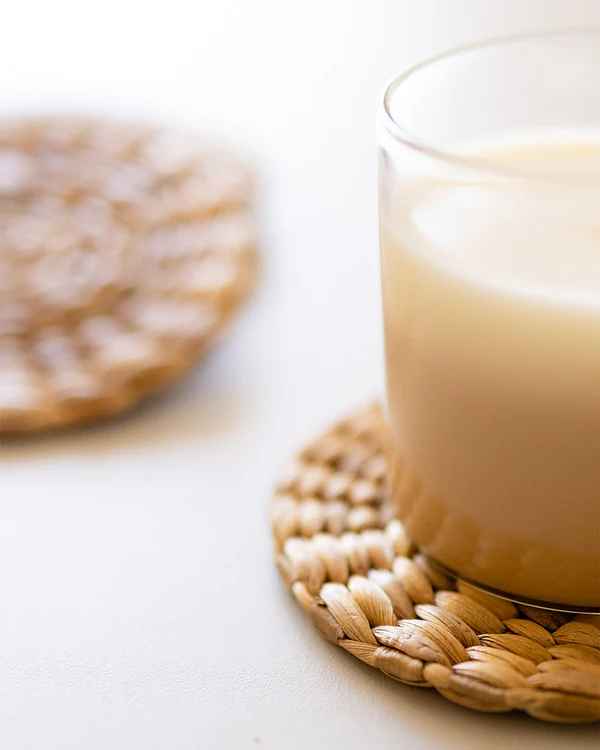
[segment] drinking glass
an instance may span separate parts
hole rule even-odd
[[[520,602],[573,611],[600,611],[600,86],[600,31],[572,31],[494,40],[445,53],[409,69],[391,83],[385,93],[379,119],[381,269],[385,333],[388,412],[393,434],[393,500],[411,538],[434,562],[477,586]],[[512,142],[524,145],[521,156],[508,148]]]

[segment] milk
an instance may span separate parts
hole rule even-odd
[[[382,216],[381,243],[389,410],[396,440],[395,502],[412,538],[431,556],[467,578],[515,596],[578,606],[600,606],[600,140],[571,134],[568,140],[537,134],[469,148],[464,154],[494,165],[488,172],[468,171],[459,181],[425,176],[405,179],[390,193],[390,204]]]

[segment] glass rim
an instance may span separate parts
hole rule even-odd
[[[421,137],[412,129],[405,127],[399,119],[392,114],[391,103],[393,96],[407,81],[428,68],[463,55],[496,48],[508,48],[512,45],[525,42],[539,42],[583,37],[599,39],[599,61],[600,59],[600,26],[578,27],[495,36],[452,47],[414,63],[392,78],[384,89],[379,110],[380,121],[386,131],[395,141],[412,150],[439,162],[443,162],[449,165],[492,174],[501,177],[540,179],[544,181],[572,181],[574,177],[577,182],[597,181],[600,175],[589,175],[545,172],[542,174],[502,165],[483,157],[467,155],[441,147]],[[600,136],[600,125],[597,132]]]

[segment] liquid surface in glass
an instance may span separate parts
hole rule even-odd
[[[512,595],[568,605],[600,607],[600,139],[572,135],[565,140],[536,135],[477,146],[468,151],[503,167],[550,177],[506,181],[494,176],[444,182],[441,178],[402,179],[390,192],[389,206],[382,214],[381,238],[389,412],[396,440],[394,493],[398,511],[414,541],[433,557],[465,577]]]

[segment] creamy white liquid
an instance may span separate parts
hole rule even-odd
[[[540,136],[518,142],[481,146],[468,152],[505,170],[538,175],[536,179],[506,180],[493,175],[464,180],[463,184],[423,179],[390,191],[395,198],[381,223],[389,407],[396,435],[399,476],[395,486],[398,506],[415,541],[435,558],[474,580],[516,595],[576,605],[600,606],[600,141],[571,137],[567,143]]]

